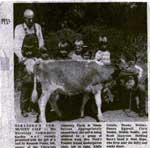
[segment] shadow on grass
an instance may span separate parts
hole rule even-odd
[[[70,97],[65,96],[61,96],[61,99],[58,100],[58,103],[57,103],[60,110],[62,114],[62,117],[60,118],[59,119],[58,115],[54,112],[49,111],[51,110],[50,106],[48,103],[46,110],[46,117],[48,122],[59,120],[60,121],[69,121],[74,120],[80,118],[81,118],[80,115],[80,110],[81,108],[83,95],[78,95]],[[94,105],[95,105],[93,100],[91,99],[90,99],[87,104],[85,108],[85,116],[87,116],[87,115],[91,117],[96,118],[95,113],[92,111],[91,102],[93,107]]]

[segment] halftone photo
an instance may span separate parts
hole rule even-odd
[[[39,122],[43,123],[50,122],[54,123],[58,122],[123,122],[148,121],[148,111],[147,107],[148,102],[147,69],[147,4],[145,3],[126,2],[120,3],[105,3],[14,3],[14,39],[15,43],[14,50],[14,71],[15,117],[16,123],[32,123]]]

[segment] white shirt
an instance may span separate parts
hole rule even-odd
[[[98,50],[95,55],[95,58],[96,62],[97,62],[101,65],[107,65],[111,63],[110,60],[110,52],[108,51],[104,51]]]
[[[75,52],[71,52],[70,54],[69,52],[69,58],[71,58],[73,60],[78,61],[83,60],[82,56],[81,55],[77,55]]]
[[[137,74],[138,80],[142,80],[143,76],[143,70],[140,66],[135,64],[135,65],[129,67],[126,69]]]
[[[41,26],[39,24],[35,23],[35,28],[34,29],[34,24],[31,28],[27,28],[29,27],[24,23],[22,24],[20,24],[16,26],[15,31],[15,52],[19,59],[19,60],[23,57],[22,53],[22,49],[23,41],[26,34],[25,32],[25,28],[27,32],[29,34],[35,33],[35,29],[36,27],[36,33],[39,43],[39,48],[43,47],[44,46],[44,42],[42,33]]]

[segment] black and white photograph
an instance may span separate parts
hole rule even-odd
[[[100,2],[90,3],[52,3],[14,3],[14,27],[13,25],[15,46],[14,47],[14,107],[16,123],[23,123],[70,122],[133,122],[137,121],[148,122],[148,95],[147,52],[147,3],[139,2],[108,2],[104,3]]]

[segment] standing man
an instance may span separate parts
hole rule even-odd
[[[29,116],[28,115],[27,113],[31,106],[31,102],[30,101],[33,84],[33,76],[27,72],[24,61],[25,61],[30,58],[31,59],[35,57],[39,57],[41,53],[41,52],[46,50],[44,47],[44,42],[41,27],[39,24],[35,23],[34,22],[34,13],[32,10],[28,9],[27,8],[24,12],[24,23],[17,25],[15,29],[15,54],[17,55],[19,63],[20,63],[19,69],[16,69],[22,72],[21,73],[21,78],[22,82],[21,93],[20,104],[21,102],[21,114],[25,117]]]
[[[26,58],[38,57],[40,53],[40,50],[45,49],[44,46],[44,42],[41,27],[39,24],[35,23],[34,22],[34,12],[32,10],[28,9],[27,8],[24,12],[24,23],[17,25],[15,29],[15,52],[17,56],[18,57],[20,62]]]

